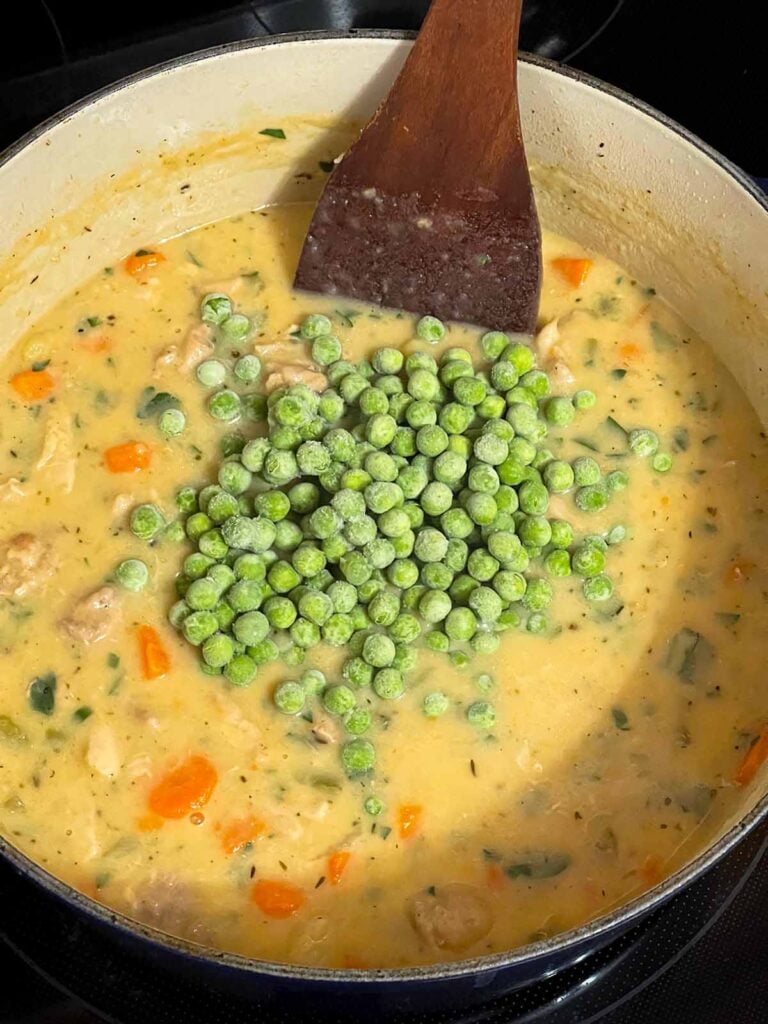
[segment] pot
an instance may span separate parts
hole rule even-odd
[[[87,99],[35,130],[5,154],[0,167],[0,335],[9,345],[38,317],[93,272],[139,245],[270,202],[312,198],[319,191],[318,155],[342,150],[354,132],[336,123],[366,120],[391,85],[411,44],[404,34],[363,32],[347,35],[321,33],[276,37],[201,52],[129,78]],[[523,126],[541,219],[547,226],[613,258],[639,278],[658,283],[666,300],[722,354],[757,410],[768,415],[768,375],[761,372],[768,355],[767,249],[768,203],[744,174],[679,126],[618,90],[539,58],[523,57],[519,71]],[[333,1013],[452,1007],[491,997],[550,975],[616,937],[704,872],[768,813],[764,776],[745,793],[739,819],[721,823],[681,857],[679,870],[649,893],[580,928],[511,952],[447,965],[398,970],[335,971],[262,962],[208,950],[135,923],[67,887],[1,839],[0,855],[14,867],[20,883],[38,886],[103,932],[105,941],[126,944],[164,967],[251,998],[260,1009],[320,1006]],[[269,145],[258,130],[291,119],[291,130],[282,146]]]

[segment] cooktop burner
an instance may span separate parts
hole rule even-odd
[[[762,912],[768,901],[768,823],[746,839],[710,873],[626,935],[567,970],[482,1007],[462,1012],[418,1015],[387,1014],[391,1024],[467,1024],[639,1024],[673,1020],[678,1024],[764,1024],[768,985],[764,954],[768,946],[768,915]],[[73,922],[71,915],[26,885],[20,885],[8,867],[0,868],[0,904],[4,908],[0,932],[0,975],[8,1005],[0,1011],[1,1024],[147,1024],[253,1024],[254,1008],[246,1002],[216,993],[187,979],[180,981],[120,947],[113,947],[85,921]],[[329,1019],[308,1003],[302,1024]],[[258,1016],[266,1024],[293,1024],[295,1016]]]

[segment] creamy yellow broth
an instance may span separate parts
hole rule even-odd
[[[293,294],[289,286],[310,209],[266,209],[200,229],[161,246],[165,261],[143,276],[108,267],[36,325],[5,361],[0,419],[0,496],[2,516],[0,639],[5,654],[0,694],[0,830],[43,867],[101,902],[176,934],[260,958],[332,966],[406,966],[502,951],[588,920],[654,884],[671,870],[698,829],[702,842],[739,804],[738,771],[767,714],[760,658],[768,621],[766,564],[768,464],[759,422],[727,370],[646,286],[596,254],[587,279],[576,288],[551,266],[555,257],[585,255],[575,243],[545,233],[541,324],[559,317],[559,338],[548,362],[555,376],[565,368],[599,400],[566,431],[551,430],[547,443],[559,458],[594,454],[604,469],[625,468],[632,482],[599,514],[579,513],[570,494],[553,498],[548,515],[569,518],[580,536],[625,524],[628,538],[609,553],[616,597],[604,606],[585,603],[577,577],[556,581],[549,633],[505,632],[500,649],[457,670],[445,655],[422,650],[403,699],[389,704],[374,730],[379,761],[373,778],[348,781],[340,767],[338,743],[317,743],[307,722],[277,713],[270,698],[275,683],[302,671],[274,662],[246,689],[200,673],[197,654],[166,621],[186,542],[141,543],[126,527],[131,507],[153,501],[173,520],[175,490],[215,479],[221,435],[234,429],[209,418],[188,341],[204,293],[222,288],[260,326],[243,351],[278,342],[289,353],[305,347],[287,335],[308,311],[327,312],[351,360],[383,345],[413,347],[413,318],[358,309],[350,321],[347,304]],[[206,756],[219,777],[208,803],[195,814],[159,822],[148,812],[148,794],[164,772],[193,754]],[[142,593],[114,592],[106,626],[90,634],[66,628],[79,601],[103,587],[118,562],[133,556],[147,562],[151,581]],[[146,387],[176,394],[188,415],[183,436],[164,441],[153,418],[136,418]],[[653,427],[675,462],[665,475],[630,454],[608,416],[626,427]],[[251,898],[259,879],[284,881],[302,892],[303,905],[284,918],[265,916]],[[137,626],[156,627],[172,663],[164,677],[146,680],[140,663]],[[136,473],[112,474],[105,469],[104,450],[131,440],[147,444],[152,464]],[[490,736],[465,721],[482,673],[490,674],[497,719]],[[23,402],[7,382],[34,364],[53,377],[53,396],[41,402]],[[30,683],[55,673],[55,701],[48,715],[30,702]],[[420,710],[424,694],[439,687],[453,700],[448,715],[429,721]],[[344,653],[320,647],[305,662],[337,674]],[[672,639],[685,627],[703,638],[684,665]],[[420,807],[419,827],[401,837],[397,809]],[[444,344],[477,348],[476,332],[452,327]],[[363,813],[363,800],[375,793],[385,805],[378,818]],[[337,880],[328,857],[341,851],[351,854]],[[231,853],[233,823],[253,833]]]

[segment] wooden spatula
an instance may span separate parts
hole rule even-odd
[[[380,305],[496,329],[530,333],[535,329],[541,274],[541,238],[520,129],[516,73],[521,0],[434,0],[419,36],[387,99],[356,142],[331,173],[312,220],[295,277],[296,288],[370,301]]]

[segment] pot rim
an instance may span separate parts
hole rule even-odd
[[[356,984],[374,989],[383,983],[426,982],[459,978],[503,970],[537,959],[545,959],[572,946],[582,946],[644,916],[700,876],[725,855],[768,814],[768,792],[755,806],[714,843],[660,884],[603,915],[553,937],[508,951],[469,959],[416,967],[357,970],[314,967],[255,959],[210,948],[165,933],[111,909],[60,880],[0,836],[0,855],[22,874],[53,895],[106,926],[111,926],[176,954],[208,964],[278,979]],[[134,73],[85,96],[42,122],[0,153],[0,170],[29,146],[94,103],[152,77],[230,53],[288,43],[334,40],[381,40],[405,41],[414,39],[417,33],[405,30],[354,30],[345,31],[322,30],[272,35],[224,44],[189,53]],[[671,118],[620,89],[583,72],[538,55],[521,53],[520,60],[605,94],[633,108],[677,135],[728,174],[768,215],[768,197],[742,169]]]

